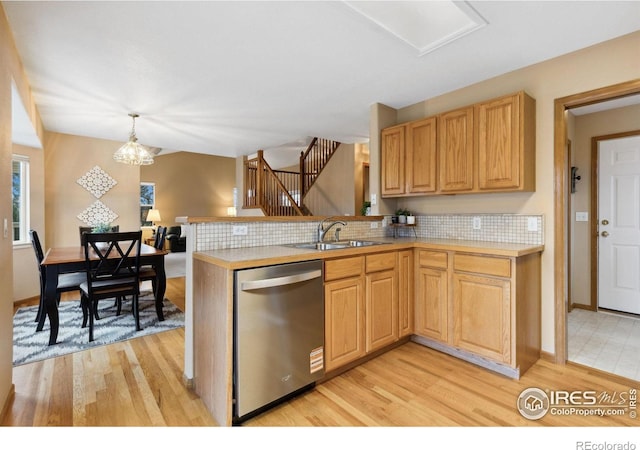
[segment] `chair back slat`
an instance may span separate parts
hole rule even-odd
[[[94,283],[107,280],[115,280],[134,277],[130,285],[138,284],[139,275],[141,243],[141,231],[130,232],[87,233],[83,235],[83,243],[89,291],[91,291]]]
[[[166,240],[167,227],[159,226],[157,229],[156,233],[156,237],[154,243],[154,247],[157,249],[162,249],[164,248],[165,238]]]

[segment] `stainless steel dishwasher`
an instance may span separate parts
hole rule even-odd
[[[235,271],[234,320],[234,422],[239,423],[263,411],[274,404],[313,386],[324,374],[324,299],[322,261],[310,261]]]

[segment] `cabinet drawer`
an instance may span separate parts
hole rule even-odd
[[[436,268],[447,269],[448,263],[448,256],[446,252],[431,251],[425,250],[420,250],[419,255],[419,265],[422,267],[432,267]]]
[[[454,270],[457,271],[469,272],[509,278],[511,277],[511,262],[509,258],[494,257],[462,254],[455,254],[454,259]]]
[[[351,257],[325,261],[325,268],[324,279],[328,281],[338,279],[350,277],[359,276],[363,273],[364,265],[364,257],[360,256],[355,257]]]
[[[365,265],[367,273],[393,269],[396,265],[396,252],[388,252],[384,253],[369,255],[366,256],[366,261]]]

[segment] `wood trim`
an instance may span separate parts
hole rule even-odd
[[[566,218],[568,226],[567,231],[567,240],[571,247],[572,232],[571,234],[572,226],[571,228],[572,218],[571,219],[572,202],[571,189],[569,192],[567,206],[565,210],[566,214]],[[571,184],[572,153],[572,143],[569,138],[567,141],[567,158],[569,167],[568,180]],[[567,312],[571,312],[573,306],[571,288],[571,278],[569,278],[567,285]],[[571,277],[572,270],[571,266],[572,262],[571,251],[567,252],[567,274]]]
[[[234,216],[216,217],[212,216],[208,217],[204,216],[181,216],[176,218],[176,222],[184,224],[199,223],[245,223],[268,222],[317,222],[329,218],[333,218],[336,220],[359,222],[371,222],[384,220],[384,216],[378,216]],[[260,207],[244,208],[247,209],[255,209]]]
[[[6,423],[5,419],[7,418],[13,404],[15,397],[15,384],[12,384],[6,398],[6,400],[0,413],[0,423]]]
[[[599,272],[598,267],[598,255],[599,250],[598,246],[599,220],[599,160],[598,145],[600,141],[615,139],[631,136],[640,135],[640,129],[631,131],[591,137],[591,215],[592,219],[590,222],[591,235],[590,242],[590,256],[591,279],[590,294],[590,310],[594,311],[598,311],[598,292],[599,288],[598,281]]]
[[[567,282],[568,278],[567,267],[567,219],[566,214],[568,189],[567,188],[567,175],[569,168],[566,149],[567,133],[565,117],[565,110],[576,107],[640,93],[640,78],[625,82],[556,99],[554,103],[554,186],[555,190],[554,207],[555,226],[554,231],[554,255],[555,339],[555,364],[565,364],[567,355],[566,326]]]

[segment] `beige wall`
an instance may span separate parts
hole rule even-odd
[[[0,225],[5,219],[10,222],[12,217],[11,176],[11,157],[13,150],[11,139],[12,79],[16,86],[21,100],[41,141],[43,133],[41,121],[31,95],[30,87],[14,44],[13,37],[3,9],[0,4],[0,220]],[[13,249],[12,239],[10,234],[6,237],[0,233],[0,410],[5,405],[12,388],[12,353],[13,329],[12,325],[13,309]]]
[[[629,106],[608,111],[578,116],[573,119],[575,129],[572,140],[572,165],[576,166],[581,179],[576,185],[576,193],[572,195],[570,223],[572,239],[571,252],[571,303],[589,305],[591,295],[590,286],[591,278],[590,269],[591,253],[590,249],[591,241],[591,223],[598,220],[591,208],[591,137],[600,136],[629,131],[640,130],[640,106]],[[589,222],[575,222],[575,211],[589,212]]]
[[[88,226],[76,217],[97,200],[99,200],[119,216],[111,224],[120,226],[120,231],[140,230],[139,211],[139,192],[140,170],[138,166],[132,166],[116,162],[113,158],[113,153],[124,143],[122,142],[48,132],[45,135],[45,203],[46,239],[47,247],[80,245],[79,236],[79,226]],[[97,165],[118,183],[99,199],[78,184],[77,180],[84,175]]]
[[[13,153],[29,157],[30,203],[30,228],[38,232],[39,238],[44,241],[45,231],[45,213],[44,168],[44,150],[14,144]],[[16,301],[39,296],[39,274],[34,252],[31,245],[21,245],[13,250],[13,300]],[[41,243],[46,249],[46,242]]]
[[[555,353],[554,298],[554,208],[554,99],[639,78],[640,74],[640,60],[637,55],[640,44],[640,31],[595,46],[518,70],[430,99],[397,110],[397,123],[413,120],[518,91],[523,90],[536,99],[536,193],[519,193],[462,195],[403,199],[397,203],[419,213],[502,213],[545,214],[545,250],[542,257],[542,350],[549,353]],[[379,139],[379,129],[391,125],[380,120],[381,105],[372,108],[371,125],[380,124],[380,128],[372,129],[370,146],[372,170],[380,158]],[[376,186],[372,183],[372,194],[379,193],[379,168],[371,174],[378,177]],[[388,201],[381,201],[380,212],[389,212]],[[392,114],[386,108],[385,118]]]
[[[326,165],[304,199],[304,203],[313,215],[320,216],[343,215],[355,215],[355,193],[353,187],[355,183],[355,144],[341,144]]]
[[[235,185],[235,158],[222,157],[186,152],[178,152],[157,156],[153,165],[140,167],[140,182],[154,182],[156,186],[156,207],[160,212],[162,220],[159,224],[165,226],[175,225],[177,216],[227,216],[227,208],[233,204],[233,189]]]

